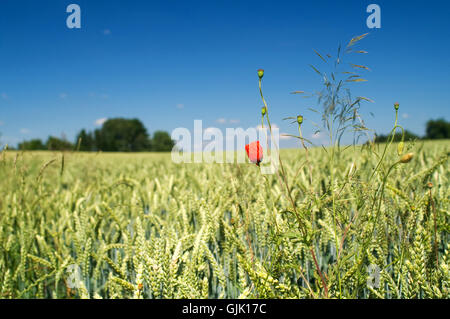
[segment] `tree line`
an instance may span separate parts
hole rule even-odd
[[[425,136],[421,137],[405,129],[405,134],[404,139],[405,141],[419,139],[428,139],[432,140],[437,139],[450,139],[450,122],[447,122],[445,119],[441,118],[436,120],[429,120],[426,124],[426,129]],[[387,142],[389,135],[377,135],[375,138],[375,142],[378,143]],[[396,142],[400,141],[402,137],[402,133],[397,130],[394,136],[394,141]]]
[[[138,119],[113,118],[107,120],[103,123],[102,127],[93,131],[87,131],[83,129],[78,133],[74,143],[70,142],[63,138],[58,138],[50,136],[45,143],[38,139],[34,139],[17,144],[19,150],[68,150],[91,151],[122,152],[138,152],[149,151],[162,152],[171,151],[175,144],[168,133],[164,131],[158,131],[154,132],[152,137],[150,136],[142,122]]]
[[[104,122],[101,128],[89,132],[83,129],[78,133],[74,143],[68,141],[64,138],[59,138],[50,136],[45,143],[39,139],[35,139],[24,141],[18,145],[18,149],[23,150],[69,150],[92,151],[123,152],[132,152],[151,151],[160,152],[171,151],[175,143],[167,132],[163,131],[156,131],[151,138],[145,127],[139,119],[112,118]],[[436,120],[429,120],[426,124],[426,132],[425,136],[421,137],[407,130],[405,132],[404,140],[425,139],[450,139],[450,123],[441,118]],[[386,142],[389,135],[377,135],[375,139],[376,143]],[[401,141],[402,134],[397,130],[393,141]]]

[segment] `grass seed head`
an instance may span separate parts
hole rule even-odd
[[[298,115],[297,118],[297,122],[300,126],[303,122],[303,116],[302,115]]]
[[[394,105],[395,110],[398,110],[399,108],[399,103],[397,102],[395,102]]]

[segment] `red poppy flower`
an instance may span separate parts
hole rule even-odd
[[[259,141],[256,141],[246,145],[245,148],[247,155],[250,161],[254,163],[259,166],[259,163],[262,161],[263,157],[263,150],[261,146],[260,145]]]

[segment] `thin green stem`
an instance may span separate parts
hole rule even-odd
[[[385,157],[387,150],[392,143],[394,139],[395,135],[395,131],[397,127],[398,117],[398,110],[396,110],[395,117],[395,121],[393,129],[391,131],[389,136],[390,138],[386,144],[382,155],[377,165],[371,175],[369,179],[369,181],[370,181],[378,170]]]
[[[364,258],[367,252],[367,248],[368,248],[373,238],[380,214],[381,210],[381,203],[384,196],[384,190],[386,183],[388,177],[390,173],[395,166],[401,162],[397,161],[392,165],[389,168],[383,179],[382,184],[379,190],[378,204],[374,222],[370,236],[367,237],[367,239],[363,245],[362,250],[362,257],[360,258]],[[377,196],[378,190],[374,197],[374,199],[372,205],[372,210],[375,205],[377,200]],[[357,271],[357,277],[359,277],[360,272],[362,264],[363,263],[361,263]]]
[[[272,130],[269,116],[269,112],[268,107],[263,95],[261,81],[261,77],[259,80],[259,88],[261,97],[263,102],[266,109],[266,117],[269,128],[271,139],[275,148],[278,153],[278,157],[280,165],[281,171],[281,175],[277,170],[277,173],[280,178],[282,177],[289,201],[290,201],[300,229],[302,233],[305,238],[307,237],[307,231],[305,226],[301,219],[300,214],[298,213],[296,204],[292,196],[290,188],[287,180],[286,171],[285,171],[278,147],[273,138]],[[316,257],[312,247],[310,251],[315,262],[316,269],[322,281],[324,288],[325,292],[325,296],[328,297],[328,288],[326,284],[325,280],[316,259]]]
[[[304,149],[305,149],[305,153],[306,161],[308,165],[309,169],[309,177],[310,187],[312,187],[312,169],[311,164],[309,160],[308,148],[306,146],[304,142],[303,136],[302,133],[301,126],[299,123],[298,128],[299,135],[301,142],[301,143]]]
[[[340,270],[340,260],[339,241],[337,233],[336,210],[334,185],[335,181],[334,163],[335,161],[335,144],[333,141],[333,120],[329,124],[329,134],[331,150],[330,167],[330,173],[331,178],[330,183],[330,187],[332,198],[333,225],[334,237],[336,253],[337,265],[337,273],[338,277],[339,289],[340,296],[342,296],[342,285],[340,273],[339,268]]]

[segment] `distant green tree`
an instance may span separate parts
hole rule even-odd
[[[46,149],[51,150],[60,150],[58,151],[67,150],[72,150],[74,149],[74,145],[68,141],[64,139],[57,138],[50,135],[46,143]]]
[[[114,119],[108,119],[103,125],[101,129],[97,129],[94,133],[95,139],[95,143],[97,150],[108,151],[130,152],[149,151],[150,149],[150,139],[147,130],[140,120],[136,119],[112,118]]]
[[[103,137],[100,129],[96,129],[93,133],[94,141],[94,147],[96,151],[102,150],[102,146],[104,146],[105,142],[103,141]]]
[[[79,150],[82,151],[94,151],[96,147],[95,142],[95,140],[92,132],[88,132],[87,133],[85,129],[82,129],[78,134],[75,141],[75,144],[78,148],[78,143],[80,142],[79,146]]]
[[[404,142],[405,141],[407,141],[416,139],[420,139],[420,137],[413,133],[407,130],[405,130]],[[375,139],[375,143],[382,143],[387,142],[387,141],[390,136],[386,135],[377,135]],[[398,142],[401,141],[402,135],[403,134],[399,131],[398,130],[394,136],[394,142]]]
[[[441,119],[433,120],[429,120],[426,125],[426,136],[424,136],[428,139],[446,139],[450,138],[450,122],[445,121],[443,118],[439,118]]]
[[[153,134],[152,143],[152,151],[161,152],[166,152],[171,151],[173,147],[175,144],[168,133],[164,131],[157,131]]]
[[[46,148],[46,147],[40,139],[34,139],[27,141],[23,141],[23,142],[18,144],[18,149],[21,150],[45,150]]]

